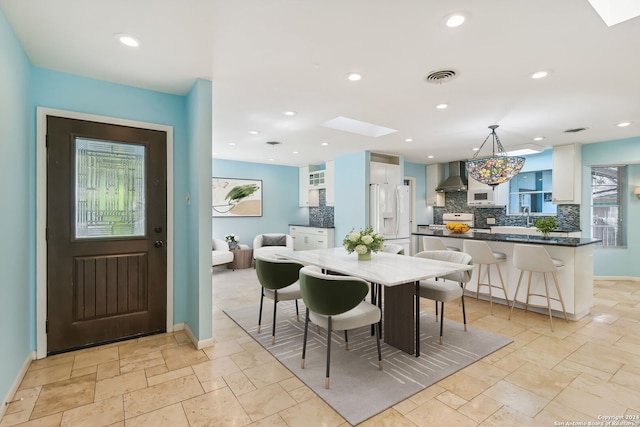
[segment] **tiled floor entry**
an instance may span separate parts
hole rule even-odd
[[[10,404],[0,426],[200,426],[349,426],[343,419],[226,316],[221,309],[258,302],[259,290],[253,269],[232,271],[216,266],[213,276],[215,346],[196,351],[183,332],[159,335],[55,356],[32,363],[14,399],[23,399]],[[494,306],[494,316],[490,315],[488,302],[466,298],[468,320],[471,325],[514,338],[513,343],[361,424],[365,426],[555,426],[554,422],[579,422],[598,421],[599,416],[640,416],[640,282],[622,281],[595,281],[595,306],[589,316],[577,322],[554,321],[554,332],[550,331],[548,317],[515,309],[512,321],[507,320],[507,307]],[[445,310],[455,320],[460,321],[460,309]],[[424,300],[423,309],[432,310],[434,305]]]

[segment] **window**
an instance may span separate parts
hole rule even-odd
[[[626,166],[595,166],[591,168],[591,191],[592,195],[591,200],[592,204],[591,213],[591,238],[603,239],[599,245],[606,247],[622,247],[626,245],[626,238],[623,225],[623,200],[626,171]]]
[[[509,194],[508,213],[513,215],[520,214],[527,208],[531,214],[557,215],[557,206],[552,203],[552,171],[549,169],[536,171],[522,172],[515,176],[509,183]]]

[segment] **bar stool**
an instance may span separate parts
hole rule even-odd
[[[564,266],[564,261],[557,259],[551,257],[543,245],[534,245],[514,244],[513,265],[521,271],[509,315],[510,320],[517,297],[522,278],[525,271],[529,272],[527,288],[527,295],[525,303],[525,313],[530,305],[536,307],[544,307],[544,305],[535,305],[529,303],[529,296],[545,297],[547,301],[547,307],[549,315],[551,331],[553,331],[551,304],[551,300],[558,301],[561,305],[564,316],[566,322],[569,322],[558,283],[556,272]],[[544,294],[535,293],[531,291],[531,282],[533,272],[539,272],[543,274],[545,290]],[[553,278],[558,298],[549,296],[549,288],[547,280],[547,273],[551,273]]]
[[[477,280],[476,299],[479,299],[480,286],[487,286],[489,289],[489,298],[491,314],[493,315],[492,302],[492,289],[495,288],[503,291],[508,307],[510,303],[500,268],[499,263],[506,261],[506,254],[499,252],[494,252],[485,241],[464,240],[463,245],[463,251],[471,256],[473,260],[473,264],[478,266],[477,273]],[[500,286],[492,283],[490,273],[492,264],[496,267],[500,281]],[[487,283],[481,283],[482,265],[486,266]]]
[[[441,238],[434,236],[422,236],[423,247],[423,251],[443,250],[460,251],[457,247],[449,247],[445,245]]]

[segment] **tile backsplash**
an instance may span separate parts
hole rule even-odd
[[[309,225],[316,227],[334,227],[334,207],[326,205],[326,189],[319,189],[319,206],[309,208]]]
[[[505,207],[495,208],[476,208],[467,206],[467,196],[466,192],[452,192],[445,195],[445,207],[434,207],[434,224],[442,224],[442,217],[444,213],[474,213],[475,227],[484,228],[492,226],[487,223],[487,218],[495,218],[495,225],[512,226],[522,226],[526,225],[526,217],[518,215],[507,215]],[[574,204],[569,205],[558,205],[557,213],[557,217],[559,224],[559,229],[565,231],[580,231],[580,205]],[[538,215],[534,218],[541,218]]]

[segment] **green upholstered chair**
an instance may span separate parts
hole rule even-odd
[[[303,267],[300,263],[268,256],[259,255],[255,261],[256,273],[261,286],[261,293],[258,323],[258,334],[260,331],[264,297],[274,300],[272,334],[272,343],[275,343],[275,337],[277,304],[279,301],[290,300],[295,300],[297,318],[299,321],[299,312],[297,300],[301,298],[299,282],[299,270]]]
[[[363,300],[368,292],[369,284],[364,280],[349,276],[329,275],[322,273],[318,267],[310,266],[300,269],[300,288],[306,309],[304,336],[301,365],[304,369],[308,328],[309,320],[327,330],[327,352],[325,388],[329,388],[331,343],[331,334],[333,330],[344,330],[346,345],[348,351],[348,337],[346,331],[352,329],[370,325],[377,327],[381,317],[381,311],[378,307]],[[382,368],[382,360],[379,334],[375,332],[380,371]]]
[[[438,302],[440,302],[440,344],[442,344],[444,313],[444,303],[460,298],[462,307],[464,326],[464,330],[467,331],[466,320],[466,315],[464,303],[464,289],[465,285],[471,278],[472,270],[453,273],[435,279],[421,280],[419,286],[419,296],[425,298],[436,301],[436,322],[438,315]],[[414,256],[430,259],[469,265],[473,264],[472,257],[466,253],[447,250],[437,250],[433,251],[421,251]],[[419,317],[419,312],[415,314]]]

